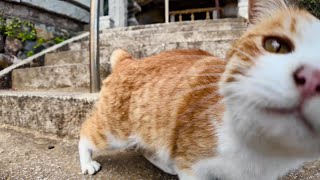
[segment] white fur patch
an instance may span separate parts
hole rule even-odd
[[[277,54],[265,52],[260,56],[254,60],[255,64],[248,71],[245,76],[238,77],[238,81],[224,84],[222,86],[221,92],[225,98],[226,113],[223,121],[223,125],[218,134],[219,139],[218,148],[218,153],[216,157],[198,162],[194,167],[195,172],[204,180],[210,177],[217,177],[222,179],[231,180],[243,179],[250,180],[263,180],[276,179],[290,170],[297,168],[307,161],[312,159],[316,160],[320,154],[320,122],[319,110],[320,96],[306,103],[304,107],[304,114],[310,122],[318,128],[316,133],[311,132],[299,117],[295,113],[294,109],[300,106],[301,102],[301,97],[293,76],[297,69],[302,66],[308,66],[320,68],[320,36],[316,35],[320,33],[320,22],[315,18],[311,21],[303,16],[297,17],[296,34],[291,36],[290,33],[282,32],[276,32],[288,37],[294,45],[293,52],[286,54]],[[280,113],[270,112],[266,110],[269,109],[280,109]],[[284,113],[288,109],[293,109],[293,113]]]
[[[92,160],[92,151],[96,149],[95,148],[92,144],[87,138],[83,137],[81,137],[79,143],[79,154],[80,158],[81,172],[84,174],[88,173],[89,174],[94,174],[100,170],[100,164],[95,161]]]

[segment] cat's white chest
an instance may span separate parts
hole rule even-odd
[[[309,160],[309,159],[278,156],[266,155],[252,151],[252,149],[247,147],[234,138],[228,127],[224,127],[219,133],[219,141],[218,150],[217,155],[211,158],[203,160],[195,164],[193,167],[198,177],[202,180],[208,180],[216,178],[223,180],[238,180],[242,179],[249,180],[275,180],[279,177],[284,175],[291,170],[295,169],[303,165],[303,163]]]

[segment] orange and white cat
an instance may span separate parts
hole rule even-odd
[[[104,149],[136,148],[152,163],[167,173],[178,175],[181,180],[208,180],[212,179],[231,180],[273,180],[289,171],[302,165],[305,161],[318,159],[320,152],[320,21],[306,11],[287,6],[283,0],[251,0],[250,5],[250,26],[247,32],[233,44],[227,55],[227,60],[221,60],[204,51],[198,50],[180,50],[165,52],[138,61],[124,50],[117,50],[111,56],[112,74],[104,80],[99,100],[91,117],[83,123],[79,145],[81,168],[83,173],[95,174],[101,166],[91,158],[92,152]]]

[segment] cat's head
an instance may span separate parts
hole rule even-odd
[[[293,7],[288,7],[283,0],[249,0],[249,19],[250,25],[247,31],[231,48],[227,56],[228,63],[220,83],[220,91],[224,98],[227,111],[226,118],[236,135],[247,142],[263,148],[272,147],[275,151],[280,149],[285,152],[299,154],[311,154],[320,153],[320,21],[306,11]]]

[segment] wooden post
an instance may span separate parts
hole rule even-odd
[[[208,10],[206,13],[206,20],[210,20],[210,12]]]
[[[194,13],[192,13],[191,16],[191,21],[194,21],[195,19]]]

